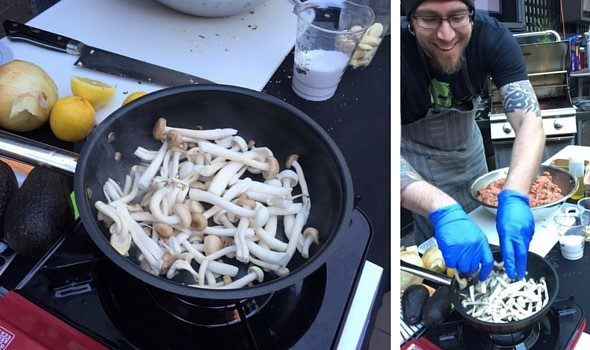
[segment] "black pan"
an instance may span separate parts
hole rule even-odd
[[[534,278],[537,282],[540,277],[545,277],[548,291],[548,303],[538,312],[527,318],[517,321],[502,323],[485,322],[471,316],[462,305],[461,301],[463,298],[460,293],[466,294],[465,290],[461,291],[456,279],[413,265],[401,260],[401,270],[412,273],[434,282],[444,284],[450,286],[450,296],[451,302],[456,310],[476,329],[492,334],[503,334],[514,333],[528,328],[538,322],[550,309],[557,294],[559,287],[559,282],[557,274],[554,268],[545,260],[540,256],[529,251],[527,263],[527,274],[526,278]],[[501,261],[502,259],[500,251],[493,251],[495,261]]]
[[[133,276],[157,288],[188,297],[215,300],[233,300],[263,295],[295,284],[324,264],[328,256],[335,252],[349,225],[353,207],[353,190],[350,172],[339,149],[325,131],[307,115],[285,102],[265,94],[242,88],[219,85],[191,85],[164,89],[149,94],[124,106],[113,113],[92,131],[80,153],[75,170],[74,183],[77,204],[82,222],[92,239],[110,260]],[[264,282],[238,290],[221,290],[194,288],[185,285],[181,275],[180,280],[171,280],[148,273],[138,266],[137,253],[132,251],[129,258],[120,255],[109,245],[107,229],[98,220],[94,202],[98,200],[105,201],[102,186],[109,177],[122,183],[131,166],[139,161],[133,154],[138,145],[157,150],[161,144],[152,137],[153,123],[160,117],[166,117],[169,126],[215,128],[235,128],[245,140],[255,140],[257,146],[267,146],[272,150],[283,168],[288,155],[297,153],[308,183],[312,206],[307,225],[318,228],[320,235],[320,244],[310,249],[310,259],[303,259],[297,251],[288,266],[291,273],[278,279],[273,273],[266,273]],[[3,136],[0,141],[0,152],[11,157],[68,171],[75,159],[69,152],[40,151],[44,156],[36,158],[24,155],[22,150],[14,149],[17,140]],[[24,142],[29,154],[36,148],[32,142]],[[57,154],[64,164],[53,164]],[[247,267],[235,262],[244,274]]]

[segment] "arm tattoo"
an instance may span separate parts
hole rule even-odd
[[[541,111],[534,91],[530,81],[526,80],[516,82],[507,84],[501,87],[499,91],[501,95],[505,111],[506,114],[514,112],[517,110],[521,110],[525,112],[533,112],[537,117],[541,117]]]
[[[400,192],[403,192],[406,187],[412,183],[423,180],[423,179],[407,161],[402,157],[400,157]]]

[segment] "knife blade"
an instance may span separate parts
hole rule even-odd
[[[73,64],[79,67],[90,69],[121,77],[139,80],[159,85],[172,86],[190,84],[215,84],[212,81],[136,59],[91,46],[77,40],[57,34],[6,19],[3,24],[6,35],[10,40],[26,41],[44,48],[79,56],[78,60]]]

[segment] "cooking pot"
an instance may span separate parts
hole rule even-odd
[[[350,172],[339,149],[325,131],[307,115],[287,103],[276,98],[253,90],[223,85],[188,85],[163,89],[144,96],[118,109],[93,130],[87,139],[79,156],[3,132],[0,141],[0,153],[10,157],[40,165],[49,166],[71,173],[75,164],[74,188],[80,217],[91,238],[107,257],[130,274],[146,283],[169,292],[194,298],[225,300],[237,300],[266,294],[292,285],[317,270],[336,249],[350,223],[353,205],[353,190]],[[98,220],[94,203],[98,200],[106,202],[102,187],[109,177],[122,184],[132,165],[141,162],[133,153],[139,145],[156,151],[162,143],[153,138],[152,131],[155,121],[164,116],[170,126],[190,128],[201,126],[205,129],[218,128],[234,128],[246,140],[255,140],[257,146],[265,146],[271,149],[283,168],[288,155],[295,153],[299,155],[299,162],[304,170],[310,193],[311,209],[307,224],[318,228],[320,244],[311,248],[309,259],[304,259],[296,252],[287,267],[291,273],[280,278],[265,272],[264,282],[252,286],[234,290],[220,290],[189,287],[182,281],[171,280],[150,274],[140,267],[137,254],[130,253],[128,259],[110,246],[108,229]],[[240,268],[240,275],[245,274],[247,266],[236,261],[232,263]],[[282,233],[282,225],[278,225],[277,236]]]
[[[463,299],[462,294],[469,293],[467,289],[461,290],[456,279],[400,260],[401,266],[401,270],[412,273],[434,282],[446,285],[450,287],[450,298],[454,308],[475,328],[482,331],[493,334],[503,334],[514,333],[528,328],[540,321],[541,318],[547,314],[551,307],[559,289],[559,282],[557,274],[552,265],[535,253],[529,252],[527,260],[527,279],[532,278],[538,282],[540,277],[544,277],[547,285],[548,295],[548,302],[541,310],[525,319],[503,323],[497,323],[482,321],[468,314],[467,309],[460,303]],[[497,250],[493,252],[494,260],[502,261],[501,252]]]

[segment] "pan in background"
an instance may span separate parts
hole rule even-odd
[[[553,181],[560,189],[563,196],[562,198],[554,202],[530,208],[536,222],[542,220],[553,214],[570,196],[574,194],[578,185],[578,180],[568,172],[558,167],[547,165],[540,165],[537,176],[546,171],[551,174]],[[495,215],[497,211],[497,206],[490,205],[483,202],[477,198],[479,190],[496,180],[507,177],[508,171],[508,167],[491,171],[475,179],[470,186],[470,195],[473,200]]]

